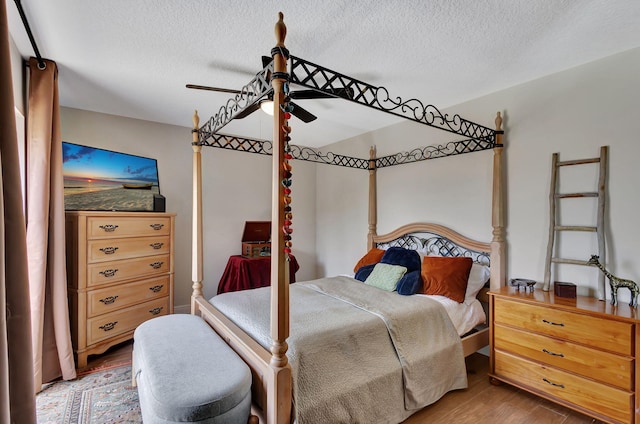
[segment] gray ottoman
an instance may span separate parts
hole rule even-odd
[[[137,385],[144,424],[163,423],[204,423],[245,424],[249,421],[251,402],[251,373],[249,368],[241,359],[200,317],[186,314],[177,314],[154,318],[140,325],[134,332],[133,367],[133,379]]]

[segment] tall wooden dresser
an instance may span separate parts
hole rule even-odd
[[[562,298],[543,291],[526,292],[503,286],[499,291],[490,292],[491,333],[490,337],[491,353],[490,376],[496,380],[505,382],[608,423],[640,423],[640,398],[637,393],[640,380],[640,368],[638,364],[638,350],[640,346],[640,315],[638,310],[626,304],[611,305],[608,301],[600,301],[593,297]]]
[[[77,358],[77,368],[86,367],[88,355],[101,353],[110,347],[131,338],[136,327],[150,318],[173,313],[174,255],[174,232],[175,214],[136,212],[98,212],[70,211],[66,214],[67,267],[72,342]]]

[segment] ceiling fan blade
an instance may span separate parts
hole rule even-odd
[[[239,90],[230,89],[215,87],[207,86],[191,84],[186,84],[186,88],[193,89],[204,90],[220,92],[234,94],[239,94],[242,92]]]
[[[292,99],[301,100],[331,98],[335,97],[332,95],[309,89],[310,90],[303,90],[291,91],[290,96]]]
[[[263,69],[273,60],[272,57],[266,56],[261,56],[262,64]]]
[[[334,98],[338,97],[347,98],[353,98],[353,90],[349,88],[338,88],[327,90],[335,94],[330,94],[323,92],[312,90],[311,89],[307,90],[292,91],[290,95],[292,99],[301,100],[311,99]]]
[[[235,116],[235,119],[241,119],[246,117],[252,113],[260,109],[260,102],[257,102],[252,105],[246,109],[244,110],[239,114]]]
[[[296,104],[292,102],[290,103],[293,107],[293,111],[292,109],[291,114],[306,123],[308,123],[313,121],[318,118],[317,117],[303,108]]]
[[[354,94],[353,88],[349,88],[345,87],[346,88],[338,88],[334,90],[331,90],[334,92],[336,96],[344,98],[352,99]]]

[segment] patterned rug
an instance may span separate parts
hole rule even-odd
[[[76,380],[55,382],[38,394],[36,399],[38,424],[96,424],[119,423],[141,423],[142,421],[138,399],[137,389],[131,386],[131,363],[95,369],[79,375]]]

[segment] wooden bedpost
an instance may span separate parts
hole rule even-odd
[[[496,127],[496,147],[494,147],[492,204],[492,217],[493,235],[491,243],[491,267],[490,288],[495,291],[506,284],[506,244],[505,231],[504,186],[502,153],[504,146],[501,112],[497,112],[495,121]]]
[[[367,251],[375,247],[373,239],[377,234],[377,179],[376,175],[377,171],[376,166],[376,151],[375,146],[370,147],[369,172],[369,197],[368,224]]]
[[[284,112],[280,106],[285,102],[284,84],[288,79],[287,68],[288,52],[285,47],[286,27],[283,21],[283,15],[281,11],[275,27],[277,45],[272,51],[274,62],[274,71],[271,80],[273,90],[274,116],[272,168],[272,230],[271,263],[271,335],[272,341],[270,367],[271,373],[268,377],[266,418],[268,423],[289,423],[291,418],[292,388],[291,371],[286,354],[288,347],[286,340],[289,335],[289,262],[284,252],[285,244],[283,229],[285,212],[284,189],[282,182],[284,178],[285,140],[290,130],[284,116]]]
[[[191,314],[197,314],[196,307],[195,298],[202,296],[203,262],[202,223],[202,196],[201,153],[201,146],[199,138],[199,117],[196,109],[193,116],[192,144],[193,154],[193,179],[192,184],[193,188],[192,227],[192,285]]]

